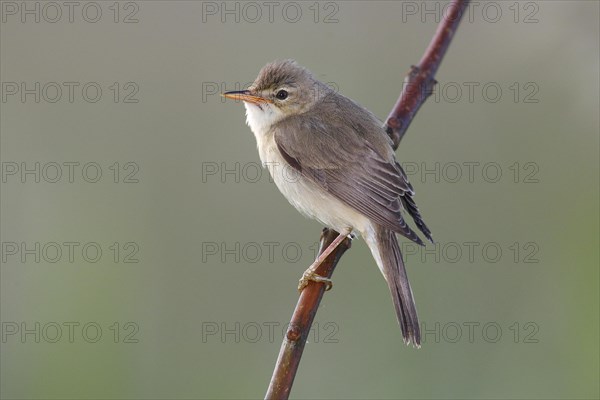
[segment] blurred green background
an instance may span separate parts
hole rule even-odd
[[[1,33],[1,243],[1,397],[6,399],[121,398],[144,399],[261,398],[266,390],[287,322],[297,298],[296,281],[312,260],[322,226],[299,215],[283,198],[260,165],[254,138],[246,125],[242,104],[223,101],[217,93],[250,83],[266,62],[291,57],[383,119],[394,104],[409,66],[418,62],[432,35],[445,2],[371,2],[363,1],[254,3],[181,1],[83,2],[71,9],[61,2],[2,2]],[[599,77],[599,2],[593,1],[477,2],[461,25],[438,74],[437,92],[422,108],[397,152],[417,192],[416,200],[439,245],[422,250],[403,244],[425,338],[421,350],[404,347],[386,285],[363,241],[356,240],[334,274],[335,288],[324,297],[292,391],[292,398],[485,398],[590,399],[599,397]]]

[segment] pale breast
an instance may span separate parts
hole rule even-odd
[[[333,196],[329,195],[326,191],[305,178],[296,170],[285,161],[278,149],[270,127],[283,116],[276,108],[265,105],[261,108],[245,102],[247,122],[255,136],[260,158],[263,164],[269,171],[276,185],[283,195],[299,212],[308,217],[317,220],[328,227],[332,228],[339,232],[350,229],[362,234],[370,226],[370,222],[367,218]]]
[[[303,177],[300,173],[287,163],[280,153],[272,136],[267,135],[262,137],[258,144],[260,157],[263,164],[269,171],[277,187],[286,198],[299,212],[308,217],[317,220],[323,224],[339,232],[348,229],[362,233],[370,225],[367,218],[328,193],[322,188],[318,187],[312,182]]]

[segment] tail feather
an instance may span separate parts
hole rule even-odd
[[[374,226],[373,232],[365,236],[365,239],[370,248],[373,255],[388,284],[396,311],[397,317],[405,343],[415,345],[420,348],[420,330],[417,313],[412,292],[398,243],[395,232],[379,226]]]

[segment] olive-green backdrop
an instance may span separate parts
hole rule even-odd
[[[148,399],[261,398],[266,390],[285,327],[297,298],[296,281],[312,260],[322,226],[301,216],[283,198],[260,165],[254,138],[245,123],[243,105],[221,99],[217,93],[246,86],[267,61],[293,57],[323,80],[384,118],[394,104],[409,66],[419,61],[447,2],[353,1],[307,2],[221,2],[179,1],[1,2],[1,185],[1,397],[8,399]],[[420,351],[403,345],[387,288],[365,244],[357,239],[334,273],[335,288],[325,295],[292,392],[292,398],[482,398],[591,399],[599,397],[599,272],[598,268],[599,142],[599,3],[594,1],[475,2],[463,22],[438,73],[437,91],[420,111],[397,152],[417,193],[417,202],[438,243],[423,250],[402,242],[424,333]]]

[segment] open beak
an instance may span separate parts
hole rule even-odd
[[[249,90],[245,90],[241,91],[231,91],[221,94],[224,97],[236,100],[240,100],[258,105],[266,103],[272,103],[272,100],[268,99],[258,96],[252,95]]]

